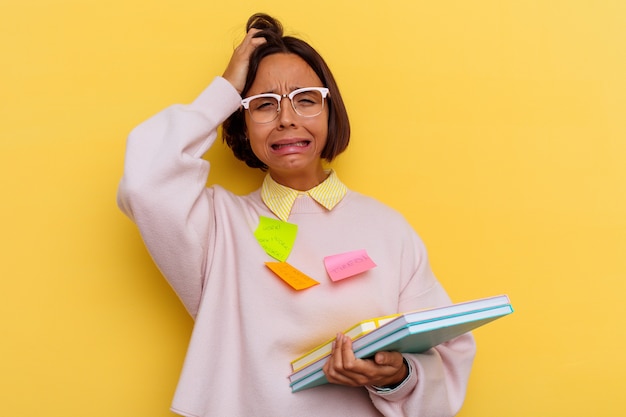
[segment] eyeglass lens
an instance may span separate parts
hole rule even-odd
[[[322,112],[324,105],[324,99],[322,93],[316,90],[303,91],[293,96],[291,103],[293,109],[300,115],[306,117],[313,117],[318,115]],[[277,118],[280,107],[279,101],[274,97],[259,97],[250,101],[249,106],[249,111],[252,118],[255,122],[264,123],[271,122]]]

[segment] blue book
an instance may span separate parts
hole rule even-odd
[[[437,345],[452,339],[499,318],[512,313],[513,309],[507,296],[503,295],[438,308],[403,314],[357,340],[353,344],[353,349],[357,358],[365,358],[373,356],[377,351],[397,351],[405,353],[421,353]],[[326,356],[290,375],[290,387],[295,392],[328,383],[322,369],[330,355]]]
[[[508,305],[510,305],[509,298],[505,295],[500,295],[441,307],[422,310],[402,314],[398,314],[396,319],[382,325],[374,332],[367,334],[356,340],[353,339],[353,348],[356,352],[363,347],[372,343],[404,327],[429,321],[452,317]],[[290,382],[294,382],[322,368],[330,354],[330,350],[304,366],[297,369],[289,376]]]

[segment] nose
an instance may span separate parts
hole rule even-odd
[[[281,96],[280,110],[278,119],[280,126],[294,125],[294,121],[296,120],[296,114],[291,102],[289,98],[285,95]]]

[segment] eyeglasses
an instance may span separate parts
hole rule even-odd
[[[319,87],[308,87],[295,90],[288,94],[278,95],[280,94],[266,93],[252,96],[246,98],[241,101],[242,106],[248,111],[253,121],[257,123],[268,123],[276,120],[281,110],[281,103],[283,98],[289,98],[293,109],[298,115],[305,117],[315,117],[322,113],[325,104],[325,100],[329,92],[329,88]]]

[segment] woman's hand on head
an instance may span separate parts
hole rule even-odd
[[[330,383],[352,386],[385,386],[399,384],[408,376],[408,370],[404,362],[402,354],[398,352],[378,352],[373,359],[357,359],[353,352],[351,339],[343,334],[339,334],[335,342],[330,356],[323,369],[327,378]]]
[[[228,65],[223,75],[223,78],[230,82],[237,91],[241,94],[245,85],[248,69],[250,56],[257,47],[265,43],[266,39],[262,37],[253,37],[261,30],[255,29],[250,29],[241,43],[235,49]]]

